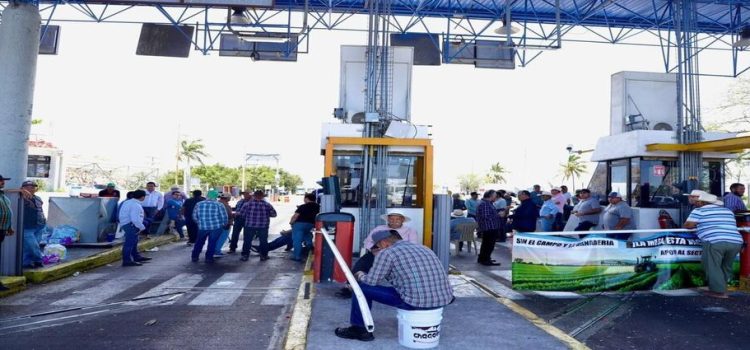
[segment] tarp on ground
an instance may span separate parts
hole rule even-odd
[[[694,233],[680,233],[660,232],[651,236],[631,241],[609,238],[604,235],[589,235],[582,239],[531,233],[520,233],[513,237],[513,249],[512,278],[513,288],[520,290],[589,292],[651,290],[666,290],[704,286],[706,283],[701,263],[702,243]],[[735,262],[734,280],[738,277],[739,263]]]

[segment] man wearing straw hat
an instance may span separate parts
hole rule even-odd
[[[732,276],[734,259],[741,250],[743,241],[737,230],[735,219],[732,211],[724,207],[722,201],[718,200],[717,196],[698,190],[690,193],[690,200],[695,206],[683,226],[688,229],[697,229],[697,234],[703,243],[702,262],[707,281],[710,289],[705,294],[712,297],[721,298],[728,298],[727,292],[727,283]]]
[[[360,287],[367,301],[368,307],[372,308],[372,300],[404,310],[425,310],[438,309],[453,302],[453,292],[446,272],[435,254],[429,249],[421,245],[402,240],[400,235],[394,230],[382,230],[376,232],[369,237],[373,243],[371,250],[380,250],[369,273],[358,271],[355,276],[360,282]],[[356,298],[352,298],[352,302],[349,327],[336,328],[335,333],[338,337],[363,341],[374,341],[374,336],[366,330],[360,309]],[[383,281],[389,281],[390,287],[377,285]]]

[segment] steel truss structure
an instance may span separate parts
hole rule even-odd
[[[388,28],[394,33],[422,33],[439,34],[444,42],[450,41],[471,43],[477,40],[502,40],[512,42],[516,50],[516,57],[521,67],[528,65],[546,51],[560,49],[566,43],[600,43],[659,47],[665,72],[678,72],[680,66],[689,56],[678,57],[679,42],[678,37],[681,0],[394,0],[389,2]],[[224,3],[243,4],[242,0],[150,1],[121,0],[117,1],[86,1],[40,0],[38,5],[46,23],[82,22],[113,23],[166,23],[176,25],[194,25],[197,30],[191,39],[196,50],[204,54],[219,50],[218,41],[221,34],[229,33],[227,26],[227,6],[204,4]],[[261,32],[298,34],[298,45],[290,45],[290,51],[309,53],[309,35],[315,30],[367,31],[368,2],[345,0],[277,0],[271,8],[247,7],[246,13],[250,20],[246,27]],[[722,67],[703,67],[701,75],[736,77],[750,69],[750,61],[742,48],[732,47],[743,27],[750,26],[750,0],[688,0],[696,23],[689,28],[692,36],[693,54],[717,55],[726,58],[727,65]],[[492,31],[505,21],[520,29],[517,33],[498,35]],[[450,62],[457,54],[443,50],[444,62]],[[9,3],[0,1],[0,11]],[[435,43],[439,49],[442,43]]]

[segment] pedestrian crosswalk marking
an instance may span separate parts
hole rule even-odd
[[[169,293],[182,292],[195,286],[203,279],[203,275],[197,274],[182,273],[164,282],[144,293],[136,297],[135,299],[149,298],[167,294]],[[176,300],[170,300],[162,303],[162,305],[172,305]],[[131,304],[138,304],[134,302]]]
[[[300,282],[295,274],[278,274],[274,279],[269,286],[269,290],[261,301],[261,305],[286,305],[290,304],[297,294],[297,288]]]
[[[16,306],[31,305],[37,303],[53,294],[79,288],[83,285],[95,280],[100,279],[106,274],[100,273],[85,273],[73,278],[70,278],[41,286],[37,286],[20,294],[11,296],[0,300],[0,305],[16,305]]]
[[[67,306],[94,305],[98,304],[121,293],[125,290],[137,284],[149,279],[154,273],[142,272],[135,276],[129,276],[129,278],[118,278],[105,281],[90,288],[74,292],[71,296],[57,301],[51,304],[57,306]]]
[[[240,297],[251,280],[255,277],[256,273],[225,273],[217,280],[191,301],[188,305],[199,306],[227,306],[231,305]]]

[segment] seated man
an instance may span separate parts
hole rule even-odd
[[[464,217],[464,211],[460,209],[456,209],[451,213],[450,224],[450,240],[452,241],[461,240],[462,234],[458,229],[459,225],[468,223],[471,224],[476,224],[476,220],[471,217]],[[463,241],[458,241],[458,250],[461,251],[463,246]]]
[[[381,216],[382,219],[387,221],[387,225],[381,225],[374,227],[364,241],[364,247],[367,251],[364,255],[359,258],[352,268],[352,274],[361,271],[367,273],[373,265],[374,259],[374,255],[378,250],[373,251],[370,247],[374,247],[372,237],[375,232],[386,230],[396,230],[402,239],[416,244],[420,244],[417,232],[413,228],[403,225],[411,219],[399,212],[392,212]],[[336,295],[343,298],[350,298],[352,294],[350,288],[346,287],[340,290]]]
[[[452,290],[447,273],[434,253],[429,249],[421,245],[402,240],[399,234],[394,230],[376,232],[371,236],[373,244],[370,249],[378,252],[369,274],[358,270],[356,277],[360,282],[360,286],[370,308],[375,301],[404,310],[427,310],[440,308],[451,303],[454,299]],[[335,333],[338,337],[363,341],[369,341],[374,340],[374,336],[366,330],[360,309],[356,298],[352,298],[350,321],[351,326],[343,328],[336,328]],[[377,285],[383,281],[388,281],[392,287]]]
[[[275,239],[268,244],[268,250],[272,251],[285,246],[287,247],[286,251],[290,251],[293,243],[292,234],[292,230],[284,230],[279,233],[281,235]],[[310,251],[308,250],[312,247],[306,246],[302,248],[302,256],[306,256],[305,251]],[[258,252],[260,246],[256,245],[252,245],[251,248],[252,251]]]

